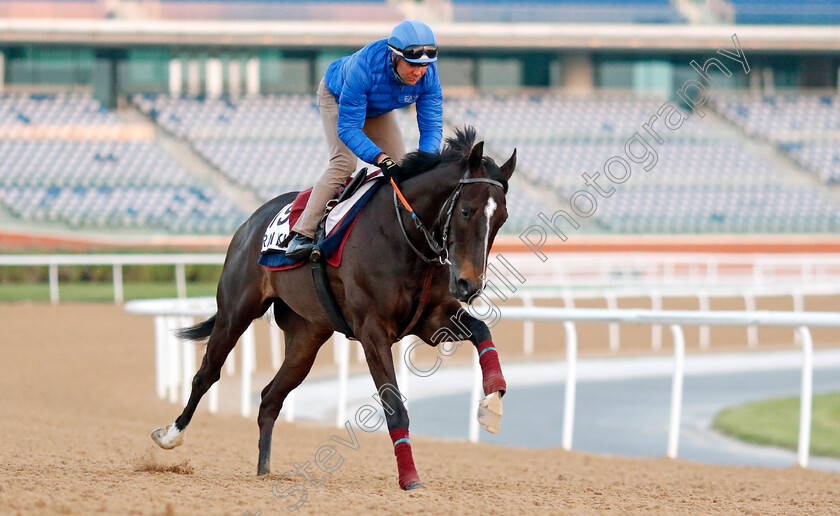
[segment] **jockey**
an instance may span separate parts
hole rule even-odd
[[[416,103],[417,121],[420,134],[419,150],[437,153],[442,139],[442,95],[436,64],[438,48],[434,34],[426,24],[415,20],[400,22],[392,31],[389,38],[374,41],[352,55],[343,57],[331,63],[318,87],[317,99],[330,155],[328,167],[315,184],[307,205],[293,229],[293,236],[285,255],[294,261],[307,258],[314,247],[314,235],[327,203],[355,170],[357,159],[379,166],[386,178],[403,179],[403,173],[399,164],[407,151],[393,110]]]

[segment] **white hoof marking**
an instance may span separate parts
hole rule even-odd
[[[480,401],[477,416],[478,421],[483,428],[490,433],[496,434],[500,431],[501,420],[503,413],[502,404],[502,400],[498,391],[489,395]]]
[[[153,441],[158,444],[161,448],[169,450],[174,448],[183,444],[184,436],[182,432],[178,431],[176,425],[174,424],[169,425],[164,428],[163,427],[155,429],[151,434]]]

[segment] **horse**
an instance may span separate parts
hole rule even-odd
[[[409,490],[423,487],[415,467],[408,436],[409,417],[398,389],[391,348],[402,337],[411,333],[434,347],[442,342],[471,341],[479,354],[485,395],[477,414],[485,430],[498,431],[506,385],[488,326],[463,308],[461,302],[471,303],[484,289],[488,254],[497,233],[507,218],[506,201],[508,182],[516,165],[516,149],[501,167],[483,152],[484,142],[475,143],[476,135],[473,127],[464,127],[449,138],[438,153],[414,152],[405,155],[402,165],[407,177],[399,185],[385,184],[375,192],[359,215],[345,244],[340,267],[327,267],[328,281],[349,328],[362,345],[367,363],[381,401],[397,459],[400,488]],[[263,236],[271,219],[294,198],[296,191],[277,196],[256,210],[236,231],[229,246],[217,289],[217,312],[207,320],[177,332],[181,339],[199,341],[209,337],[202,362],[192,381],[190,398],[176,422],[152,431],[152,439],[165,450],[183,444],[184,434],[201,398],[218,378],[229,353],[252,321],[273,308],[273,317],[285,335],[285,358],[277,374],[262,391],[258,415],[259,447],[257,475],[269,474],[273,426],[288,394],[306,378],[321,346],[337,330],[317,296],[308,265],[275,273],[258,264]],[[398,189],[410,209],[402,209],[398,203]]]

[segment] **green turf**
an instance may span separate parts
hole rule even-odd
[[[112,301],[114,297],[112,281],[106,282],[59,282],[59,298],[61,302],[84,301]],[[45,282],[33,283],[0,283],[0,302],[41,301],[47,302],[50,300],[49,285]],[[175,282],[124,282],[124,300],[154,298],[172,298],[177,296]],[[216,289],[216,282],[189,282],[187,286],[187,295],[191,297],[202,296],[214,296]]]
[[[752,443],[766,445],[773,445],[794,450],[798,448],[799,428],[800,398],[771,399],[726,409],[717,414],[714,423],[714,428],[727,435]],[[840,457],[840,393],[814,395],[812,407],[812,424],[810,453],[817,456]]]

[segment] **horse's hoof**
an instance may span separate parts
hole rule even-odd
[[[169,450],[174,448],[183,444],[184,436],[183,432],[177,430],[177,428],[174,423],[163,428],[161,427],[156,429],[151,433],[151,437],[155,443],[159,445],[163,449]]]
[[[409,491],[417,489],[424,489],[426,488],[422,483],[418,481],[414,481],[406,487],[405,491]]]
[[[501,420],[503,413],[501,396],[499,392],[495,392],[486,397],[479,402],[479,406],[477,416],[478,421],[483,428],[490,433],[496,434],[500,431]]]
[[[270,468],[264,468],[258,467],[257,477],[258,476],[264,476],[270,474]]]

